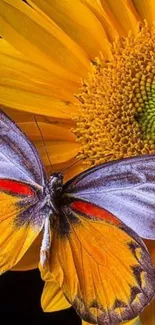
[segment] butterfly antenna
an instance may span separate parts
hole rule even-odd
[[[65,171],[66,173],[66,169],[67,170],[78,163],[84,159],[77,159],[77,160],[70,164],[68,166],[61,170],[62,175]],[[75,158],[76,158],[76,157],[75,156]]]
[[[70,168],[75,165],[79,162],[81,162],[83,160],[84,161],[85,160],[83,157],[82,159],[78,159],[68,166],[61,170],[62,174],[63,173]],[[112,156],[112,154],[108,154],[103,156],[105,157],[103,158],[108,157]],[[93,160],[92,158],[91,160]],[[95,162],[95,159],[94,160]]]
[[[40,127],[38,122],[35,116],[36,115],[33,116],[36,124],[40,133],[42,140],[44,148],[44,150],[48,159],[50,166],[54,172],[54,169],[49,156],[46,145],[43,135],[43,134]]]

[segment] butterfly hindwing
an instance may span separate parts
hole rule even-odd
[[[0,274],[8,270],[14,266],[21,258],[30,246],[40,232],[42,228],[44,217],[38,209],[39,204],[37,196],[34,189],[28,185],[21,182],[14,181],[6,179],[0,179],[0,249]]]
[[[155,155],[147,155],[145,156],[139,156],[106,163],[90,169],[76,176],[64,185],[64,194],[66,194],[77,199],[85,200],[91,203],[94,203],[110,212],[116,216],[135,231],[141,238],[155,239],[155,163]]]
[[[79,200],[75,200],[63,206],[61,213],[61,221],[54,225],[54,229],[52,237],[52,243],[49,268],[52,275],[57,281],[69,303],[73,305],[83,320],[95,324],[113,325],[136,317],[151,300],[155,291],[155,272],[147,250],[141,239],[129,228],[109,212],[87,202]]]

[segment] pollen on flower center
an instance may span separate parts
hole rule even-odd
[[[112,160],[135,155],[151,153],[155,152],[155,24],[150,27],[146,25],[138,30],[136,36],[130,35],[126,38],[121,38],[111,46],[111,59],[106,63],[102,55],[93,66],[87,82],[83,82],[79,96],[79,116],[75,117],[76,127],[74,131],[78,140],[81,144],[81,151],[78,158],[83,158],[92,164],[100,163],[108,160]]]

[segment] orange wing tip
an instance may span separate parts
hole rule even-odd
[[[138,266],[131,267],[133,271],[133,275],[137,281],[137,287],[131,287],[131,292],[128,304],[118,299],[115,299],[112,308],[108,310],[103,307],[102,302],[99,302],[97,298],[94,300],[86,304],[82,297],[76,296],[72,304],[75,309],[82,319],[88,323],[110,325],[114,325],[118,324],[122,322],[129,321],[133,319],[139,315],[143,310],[151,301],[155,295],[155,271],[151,263],[148,253],[144,250],[141,254],[141,258],[140,265]]]
[[[112,309],[110,310],[106,310],[96,301],[92,302],[88,307],[81,298],[77,297],[75,298],[73,303],[72,304],[75,309],[82,319],[86,322],[93,324],[115,325],[120,323],[125,322],[132,320],[138,316],[144,308],[144,306],[142,309],[142,302],[146,305],[148,304],[148,300],[146,296],[141,293],[141,294],[143,298],[140,300],[135,303],[137,304],[131,304],[127,305],[123,302],[118,300],[116,300]],[[79,310],[79,306],[80,308],[80,313]]]

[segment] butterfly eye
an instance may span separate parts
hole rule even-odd
[[[58,175],[58,183],[61,187],[63,183],[63,176],[60,172]]]

